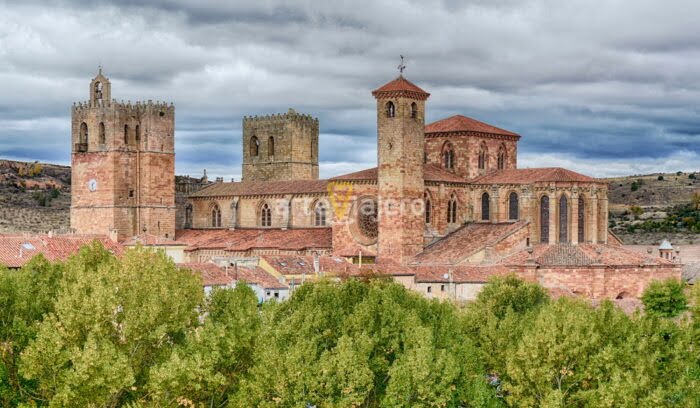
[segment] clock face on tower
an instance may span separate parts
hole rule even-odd
[[[88,187],[89,191],[93,192],[97,190],[97,181],[94,179],[90,179],[88,182]]]

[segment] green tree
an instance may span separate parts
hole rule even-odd
[[[674,317],[678,315],[687,308],[687,299],[684,293],[685,285],[680,281],[674,278],[662,281],[653,281],[644,292],[642,296],[642,300],[644,304],[646,313],[662,317]]]
[[[201,304],[203,295],[200,279],[188,271],[179,270],[162,252],[153,252],[140,248],[128,251],[118,260],[97,243],[83,248],[65,264],[54,308],[38,326],[38,335],[21,354],[20,371],[27,379],[38,381],[39,400],[50,401],[52,406],[98,406],[115,407],[142,396],[150,367],[161,363],[169,357],[173,348],[184,342],[187,331],[198,323],[197,309]]]
[[[235,391],[237,383],[252,365],[256,339],[260,331],[261,320],[257,305],[259,301],[253,290],[244,284],[238,284],[235,289],[214,290],[206,306],[207,317],[202,327],[195,327],[188,333],[186,342],[175,349],[169,359],[151,371],[148,386],[151,398],[161,406],[170,406],[187,401],[198,406],[222,406],[226,404],[229,394]]]

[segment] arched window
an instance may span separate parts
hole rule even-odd
[[[96,100],[101,100],[102,98],[102,91],[103,87],[101,82],[97,81],[99,82],[96,82],[94,87],[95,97]]]
[[[457,200],[455,195],[453,194],[450,199],[448,203],[447,220],[448,224],[452,224],[457,222]]]
[[[411,105],[411,118],[417,118],[418,110],[417,104],[414,101]]]
[[[124,144],[127,145],[129,144],[128,135],[128,125],[125,125],[124,128]]]
[[[568,242],[568,201],[566,195],[561,195],[559,202],[559,242],[564,243]]]
[[[220,228],[222,224],[221,212],[220,208],[217,203],[213,205],[211,212],[211,226],[215,228]]]
[[[314,225],[318,227],[325,226],[326,226],[327,209],[326,208],[324,203],[322,202],[318,202],[315,209],[314,220]]]
[[[545,195],[541,197],[540,202],[540,227],[541,243],[549,243],[549,197]]]
[[[260,213],[260,220],[261,226],[265,227],[269,227],[272,225],[271,220],[271,210],[268,204],[266,202],[262,207]]]
[[[445,169],[452,170],[454,167],[454,150],[452,146],[449,142],[446,142],[443,148],[443,165]]]
[[[578,201],[578,242],[583,243],[585,240],[585,201],[582,196],[579,196]]]
[[[99,127],[99,144],[103,145],[106,143],[105,126],[103,122],[100,122]]]
[[[268,157],[274,157],[275,153],[275,148],[274,137],[270,136],[268,139]]]
[[[85,152],[87,151],[88,143],[88,129],[87,125],[84,121],[80,126],[78,145],[76,150],[79,152]]]
[[[392,103],[394,102],[388,101],[385,107],[386,117],[391,118],[395,117],[395,105]]]
[[[513,192],[511,192],[509,196],[509,219],[512,220],[517,220],[519,217],[519,202],[517,193]]]
[[[498,155],[497,162],[497,166],[499,170],[501,170],[505,169],[506,159],[506,150],[504,145],[500,145]]]
[[[258,138],[255,136],[253,136],[250,141],[250,156],[253,157],[257,157],[259,153],[259,146],[260,144]]]
[[[478,158],[478,168],[480,169],[484,169],[486,168],[487,154],[487,148],[485,143],[482,143],[480,147]]]
[[[425,214],[425,221],[426,225],[430,225],[431,224],[432,216],[432,204],[429,196],[426,191],[424,195],[425,209],[424,208]]]
[[[482,218],[481,216],[482,221],[486,221],[490,220],[490,198],[489,194],[485,192],[486,193],[483,193],[481,198]]]
[[[137,143],[140,142],[141,136],[140,127],[138,124],[135,129],[135,140]]]
[[[192,227],[193,209],[192,205],[190,204],[186,206],[185,213],[185,228],[190,228]]]

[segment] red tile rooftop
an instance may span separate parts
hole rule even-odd
[[[401,74],[400,76],[377,89],[372,92],[372,95],[377,98],[384,97],[389,97],[406,96],[421,100],[424,100],[428,98],[430,94],[406,79]]]
[[[314,256],[293,255],[264,255],[260,257],[278,272],[284,275],[291,275],[314,274]],[[359,272],[359,268],[355,265],[338,256],[318,256],[319,266],[319,272],[334,275],[355,275]]]
[[[467,180],[451,172],[445,170],[433,164],[424,164],[424,180],[427,181],[441,182],[462,183],[467,183]],[[342,180],[353,181],[377,181],[377,167],[367,169],[335,177],[329,180],[334,181]]]
[[[490,125],[472,118],[466,117],[462,115],[456,115],[431,123],[425,126],[425,131],[426,135],[429,134],[467,132],[483,133],[510,136],[519,138],[520,136],[513,132]]]
[[[488,246],[492,246],[504,238],[527,225],[527,221],[518,221],[507,223],[470,223],[461,227],[442,239],[437,241],[426,247],[424,251],[416,256],[416,262],[421,265],[432,264],[454,265],[460,262],[471,255]]]
[[[126,239],[122,244],[126,246],[134,246],[138,245],[147,246],[185,246],[188,244],[169,238],[164,238],[156,235],[148,234],[143,234]]]
[[[109,251],[116,255],[123,255],[124,248],[119,244],[114,242],[105,236],[95,235],[56,235],[52,236],[46,235],[0,235],[0,264],[12,268],[17,268],[22,266],[35,256],[41,254],[50,261],[63,261],[72,255],[77,253],[81,247],[91,244],[96,240],[100,242]]]
[[[276,278],[258,266],[245,266],[239,265],[226,268],[217,265],[213,263],[182,263],[177,265],[184,269],[188,269],[194,272],[201,274],[204,286],[226,286],[232,284],[238,280],[242,280],[248,283],[255,284],[265,289],[285,289],[289,287],[286,284],[281,282]]]
[[[500,261],[500,264],[512,266],[532,265],[532,261],[536,265],[544,267],[552,266],[565,267],[572,267],[598,265],[616,267],[648,265],[673,266],[673,263],[654,255],[643,254],[614,245],[596,244],[582,244],[576,245],[562,244],[554,245],[535,245],[532,249],[532,255],[525,250],[520,251]]]
[[[176,240],[188,244],[187,251],[201,249],[220,249],[230,251],[245,251],[258,248],[286,250],[327,249],[332,248],[332,233],[331,228],[305,228],[303,229],[238,229],[234,230],[222,229],[192,229],[176,231]]]
[[[474,184],[526,184],[538,182],[572,182],[595,183],[603,183],[602,181],[589,177],[573,171],[561,168],[530,168],[528,169],[509,169],[497,171],[481,176],[470,181]]]

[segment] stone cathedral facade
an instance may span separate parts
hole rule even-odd
[[[179,257],[189,262],[233,265],[240,261],[308,265],[310,274],[319,274],[318,264],[329,265],[321,258],[330,257],[394,276],[397,281],[428,296],[467,299],[493,274],[515,273],[548,287],[591,298],[621,298],[638,296],[650,280],[680,275],[680,267],[671,262],[626,251],[607,229],[607,183],[563,168],[517,168],[518,134],[460,115],[425,124],[430,94],[401,76],[371,92],[376,104],[377,136],[377,167],[328,179],[319,179],[319,120],[291,109],[283,114],[242,119],[242,182],[215,182],[189,195],[183,213],[176,218],[174,202],[174,106],[152,102],[125,104],[111,100],[110,82],[100,73],[90,84],[90,101],[74,105],[72,118],[73,180],[72,227],[79,233],[118,235],[119,239],[149,243],[154,236],[161,245],[182,250]],[[335,272],[348,270],[347,265],[337,264]]]

